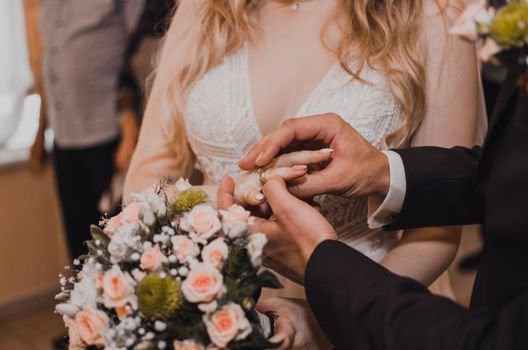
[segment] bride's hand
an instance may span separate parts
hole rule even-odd
[[[294,299],[274,297],[260,301],[255,307],[258,311],[275,319],[274,334],[270,341],[273,342],[282,342],[280,349],[312,350],[325,349],[330,349],[332,346],[318,324],[306,301],[301,299]]]
[[[308,166],[316,166],[330,160],[333,151],[329,149],[322,149],[314,151],[298,151],[285,154],[278,156],[262,170],[261,176],[265,179],[269,179],[273,177],[280,177],[285,181],[290,181],[304,176],[308,170]],[[234,198],[236,203],[245,206],[257,206],[263,203],[265,199],[262,193],[262,184],[258,174],[253,170],[242,175],[235,180],[235,189]]]

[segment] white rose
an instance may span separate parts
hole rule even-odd
[[[218,217],[218,213],[215,209],[208,205],[197,205],[190,212],[186,214],[180,225],[182,229],[188,232],[195,232],[201,239],[208,239],[221,229],[222,225]]]
[[[81,309],[77,306],[71,304],[65,303],[60,303],[62,304],[57,304],[55,307],[56,312],[60,314],[65,316],[74,317]]]
[[[195,257],[199,254],[200,250],[198,246],[194,241],[187,237],[183,235],[179,235],[171,238],[172,248],[172,254],[177,257],[180,262],[186,262],[190,258]]]
[[[182,284],[182,292],[187,300],[192,303],[208,303],[214,300],[218,293],[222,290],[223,284],[223,277],[216,267],[208,263],[198,263],[192,267],[187,277]]]
[[[210,313],[203,316],[203,319],[207,329],[208,334],[212,342],[217,346],[221,348],[226,348],[230,341],[234,340],[241,340],[245,338],[250,334],[252,330],[251,326],[239,304],[230,303],[224,306],[213,313]]]
[[[210,263],[219,269],[223,268],[223,262],[227,259],[228,253],[228,247],[223,238],[217,238],[203,248],[201,255],[203,261]]]
[[[166,207],[164,198],[157,194],[153,191],[148,191],[150,192],[146,193],[146,198],[147,202],[154,213],[159,217],[164,217],[166,214]]]
[[[188,189],[192,188],[192,186],[187,179],[181,178],[175,183],[175,185],[176,189],[180,192],[182,192]]]
[[[262,262],[262,257],[263,249],[268,241],[266,235],[262,233],[254,233],[250,235],[249,234],[247,248],[250,259],[253,266],[257,267],[261,266]]]
[[[222,217],[222,223],[224,232],[232,239],[242,237],[246,233],[248,225],[250,225],[254,222],[250,212],[246,210],[241,206],[234,204],[227,210],[220,210]]]
[[[97,290],[93,279],[85,277],[79,282],[75,283],[70,299],[71,304],[83,308],[87,307],[96,308],[97,294]]]
[[[141,215],[143,223],[148,226],[153,226],[156,221],[156,217],[153,210],[152,209],[147,203],[143,203],[141,207]]]

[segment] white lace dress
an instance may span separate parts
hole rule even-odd
[[[233,55],[225,58],[223,63],[206,73],[204,77],[198,81],[189,94],[185,108],[185,122],[189,143],[197,158],[197,167],[204,175],[206,184],[218,184],[224,175],[236,176],[242,173],[237,164],[251,146],[259,141],[262,137],[252,106],[249,82],[247,48],[243,48]],[[396,129],[399,123],[401,114],[393,96],[386,90],[383,76],[365,68],[360,75],[368,83],[352,80],[349,74],[337,63],[330,70],[315,89],[296,115],[298,117],[329,112],[334,112],[341,116],[362,134],[373,145],[380,147],[384,136]],[[335,228],[340,239],[376,261],[380,261],[397,241],[397,235],[380,230],[369,230],[366,223],[367,211],[367,199],[349,200],[330,195],[324,195],[317,199],[321,205],[322,211]]]

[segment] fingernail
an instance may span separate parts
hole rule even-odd
[[[299,171],[305,171],[307,169],[307,165],[294,165],[293,168],[294,170]]]
[[[325,148],[318,150],[322,153],[331,153],[335,151],[331,148]]]
[[[263,157],[263,153],[261,152],[260,152],[257,157],[255,161],[255,163],[257,163],[261,161]]]
[[[257,193],[259,194],[255,195],[255,199],[258,201],[262,201],[264,199],[264,195],[261,193]]]

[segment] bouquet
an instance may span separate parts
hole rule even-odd
[[[479,0],[476,2],[469,4],[461,16],[455,21],[454,25],[450,30],[451,33],[471,41],[483,40],[483,45],[480,50],[480,56],[483,61],[506,65],[509,69],[517,71],[522,74],[528,73],[528,0],[513,0],[503,7],[498,10],[491,7],[487,8],[486,4],[486,0]]]
[[[262,287],[280,288],[280,284],[274,275],[267,271],[259,273],[262,260],[262,251],[267,241],[263,233],[247,234],[252,220],[249,212],[237,205],[219,212],[207,203],[207,196],[202,190],[193,187],[186,181],[181,179],[175,183],[168,180],[140,194],[132,194],[132,202],[125,206],[117,216],[102,219],[99,226],[91,226],[92,240],[87,242],[88,253],[73,262],[70,276],[60,275],[61,292],[56,298],[60,301],[55,310],[61,314],[68,329],[70,349],[130,349],[137,350],[160,349],[255,349],[272,348],[278,346],[268,342],[259,323],[259,317],[253,309]]]

